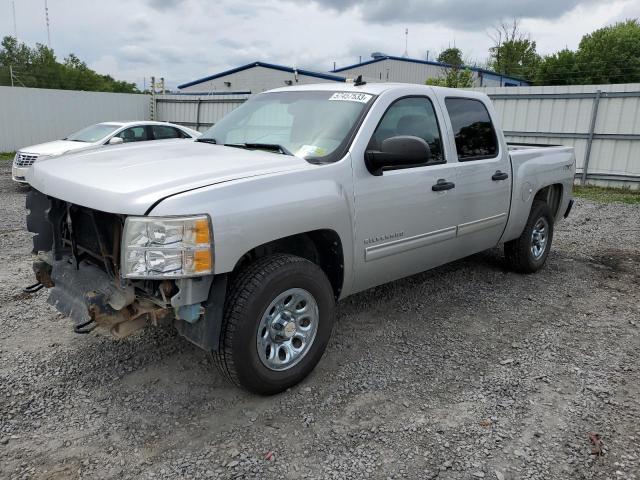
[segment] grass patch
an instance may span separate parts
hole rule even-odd
[[[573,193],[575,197],[586,199],[603,203],[617,203],[640,204],[640,190],[632,190],[629,188],[619,188],[588,186],[574,186]]]
[[[15,152],[0,152],[0,160],[13,160],[14,156],[15,156]]]

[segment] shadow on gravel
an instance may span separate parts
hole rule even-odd
[[[11,179],[10,171],[7,175],[1,175],[0,179],[4,181],[5,185],[5,188],[0,188],[0,193],[16,193],[25,195],[33,188],[29,185],[24,185],[20,183],[16,182]],[[1,178],[5,176],[7,178]]]
[[[616,272],[623,273],[640,271],[640,252],[635,252],[619,250],[606,250],[599,254],[591,256],[592,263],[595,263],[606,267]]]

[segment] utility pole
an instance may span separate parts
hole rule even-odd
[[[11,87],[14,87],[14,83],[13,70],[11,65],[9,65],[10,79],[11,83]]]
[[[160,91],[161,95],[164,95],[165,93],[165,82],[164,77],[161,77],[160,80]]]

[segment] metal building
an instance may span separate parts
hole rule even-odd
[[[370,82],[394,82],[424,84],[428,78],[437,78],[445,76],[451,66],[439,62],[392,56],[378,53],[374,53],[371,60],[348,66],[335,69],[330,73],[344,75],[349,78],[355,78],[362,74],[363,79]],[[508,77],[482,68],[467,66],[472,73],[475,87],[521,86],[528,86],[530,82],[514,77]]]
[[[199,94],[256,94],[270,89],[292,85],[299,85],[330,82],[345,82],[345,77],[329,73],[323,73],[289,67],[256,61],[252,63],[177,86],[181,93]]]

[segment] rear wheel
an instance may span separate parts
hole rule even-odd
[[[544,265],[550,249],[553,237],[553,214],[547,203],[543,201],[534,201],[530,214],[524,229],[520,237],[514,240],[505,243],[504,247],[506,260],[511,267],[518,272],[527,273],[533,273],[540,269]]]
[[[224,375],[233,383],[255,393],[272,394],[280,392],[304,379],[313,369],[321,358],[329,339],[332,327],[334,310],[334,297],[333,290],[325,274],[316,264],[297,256],[277,254],[259,259],[245,268],[237,277],[231,286],[226,303],[219,350],[214,353],[214,360]]]

